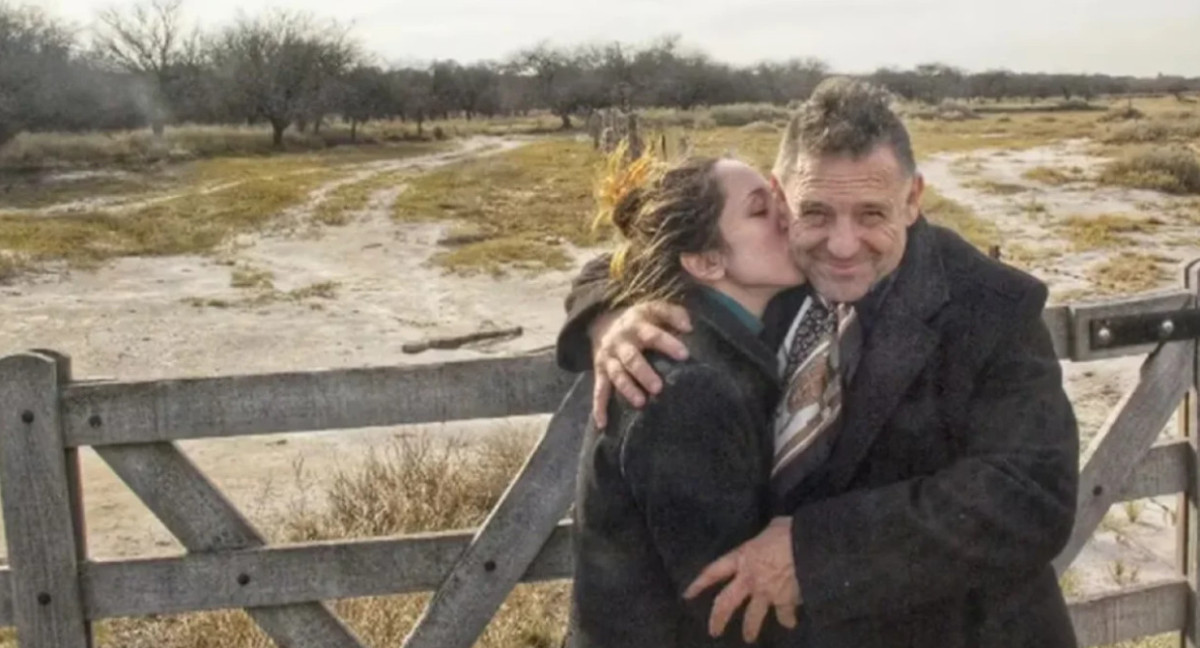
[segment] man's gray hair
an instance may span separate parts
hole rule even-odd
[[[892,96],[886,89],[868,82],[844,77],[832,77],[820,83],[806,102],[794,113],[781,143],[773,171],[776,178],[785,185],[796,172],[801,155],[812,157],[841,156],[860,158],[872,152],[881,144],[889,144],[903,169],[910,175],[916,173],[916,165],[908,132],[899,116],[891,108]]]

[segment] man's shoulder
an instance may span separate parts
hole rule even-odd
[[[1027,272],[992,258],[982,252],[956,232],[944,227],[931,225],[930,229],[934,244],[940,255],[951,302],[975,305],[986,310],[1009,314],[1016,304],[1035,303],[1040,310],[1048,294],[1045,283]]]

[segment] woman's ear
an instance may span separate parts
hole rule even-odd
[[[719,251],[712,250],[707,252],[699,253],[686,253],[680,255],[681,266],[696,280],[707,284],[716,282],[725,277],[724,259]]]

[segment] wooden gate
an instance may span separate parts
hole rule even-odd
[[[0,359],[0,484],[10,566],[0,569],[0,625],[15,625],[22,648],[86,648],[92,645],[90,623],[96,619],[242,607],[277,644],[291,648],[349,648],[363,645],[323,601],[434,590],[435,595],[404,645],[414,648],[467,648],[473,644],[516,583],[571,577],[567,521],[582,434],[562,417],[554,418],[520,472],[483,525],[473,533],[442,533],[267,546],[262,535],[176,446],[178,440],[493,418],[553,412],[573,380],[555,367],[550,354],[433,365],[134,382],[73,381],[68,357],[52,351],[33,350]],[[1118,343],[1128,316],[1140,314],[1166,331],[1162,314],[1195,308],[1200,269],[1193,263],[1185,289],[1098,304],[1051,307],[1044,314],[1060,358],[1078,363],[1127,354],[1147,354],[1136,387],[1125,397],[1098,434],[1082,472],[1077,523],[1069,545],[1055,563],[1061,572],[1072,562],[1114,502],[1182,493],[1179,573],[1174,578],[1072,602],[1071,612],[1082,646],[1092,646],[1177,630],[1193,648],[1200,646],[1200,609],[1196,599],[1200,536],[1196,338],[1129,347]],[[179,557],[92,561],[86,554],[77,450],[91,446],[188,550]],[[1155,443],[1177,408],[1183,433],[1179,439]]]

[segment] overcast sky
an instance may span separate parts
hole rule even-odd
[[[231,22],[241,10],[251,15],[278,5],[352,23],[362,45],[388,63],[450,58],[463,62],[503,58],[519,49],[544,40],[557,44],[618,40],[636,45],[670,32],[721,60],[735,63],[813,56],[826,60],[838,71],[865,72],[884,65],[907,67],[924,62],[945,62],[975,71],[999,66],[1019,71],[1082,72],[1147,75],[1161,73],[1200,76],[1200,0],[511,0],[289,0],[184,0],[189,17],[209,27]],[[31,0],[55,14],[85,27],[98,7],[128,5],[131,0]]]

